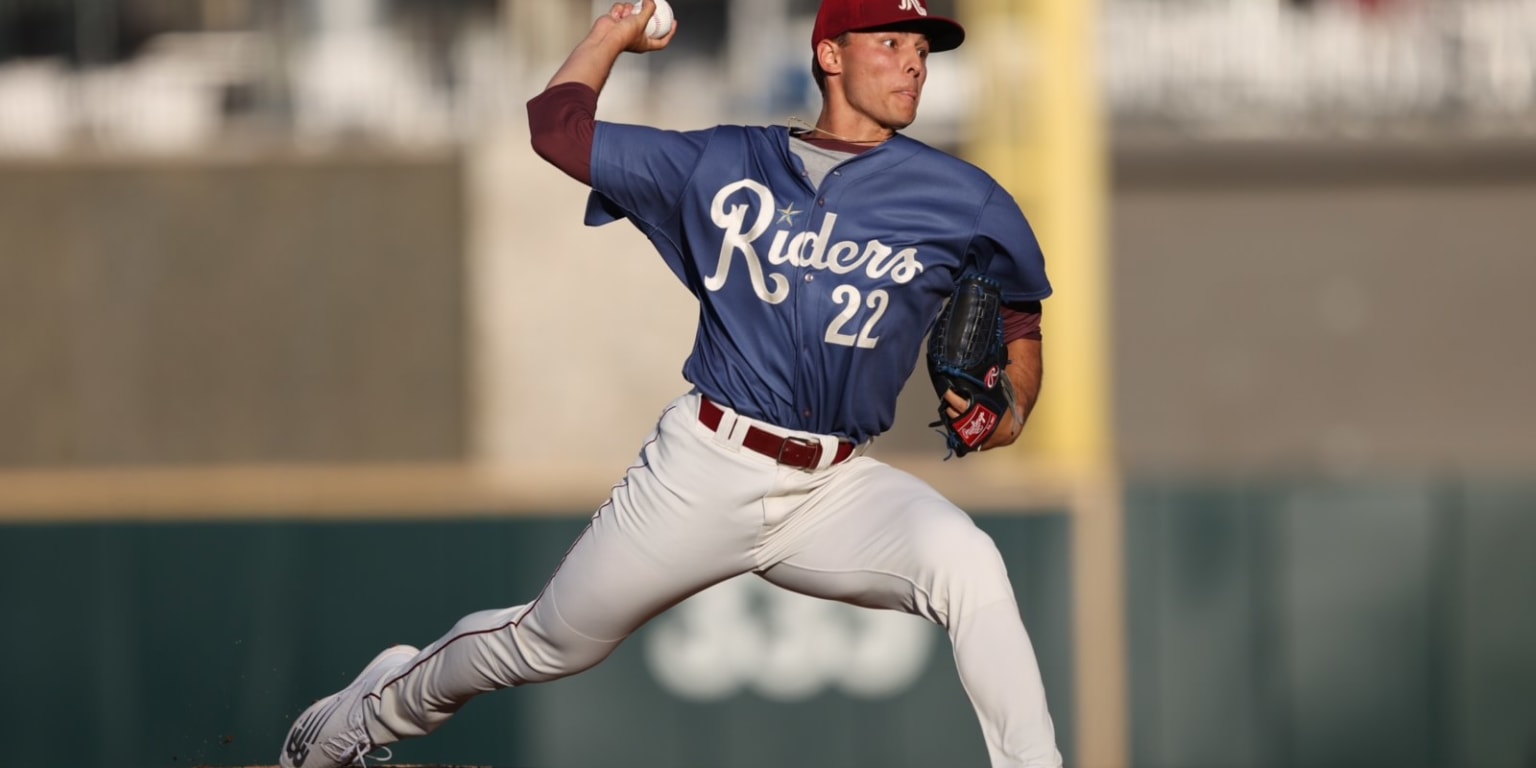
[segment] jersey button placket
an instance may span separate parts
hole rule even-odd
[[[821,335],[819,314],[824,300],[819,296],[811,293],[811,286],[816,283],[815,269],[808,264],[801,264],[802,282],[806,287],[806,291],[796,291],[797,311],[801,318],[800,358],[797,365],[800,371],[796,397],[799,414],[804,421],[802,427],[809,428],[813,413],[811,392],[814,388],[806,374],[817,369],[816,362]],[[821,227],[815,216],[807,215],[803,232],[815,232]],[[825,207],[825,197],[815,200],[818,207]]]

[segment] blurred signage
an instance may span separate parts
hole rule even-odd
[[[667,692],[692,701],[717,701],[749,691],[772,701],[801,701],[831,689],[863,700],[891,697],[909,688],[925,670],[937,629],[920,618],[893,611],[866,609],[786,591],[755,577],[739,577],[701,592],[656,619],[643,637],[644,658],[652,675]]]

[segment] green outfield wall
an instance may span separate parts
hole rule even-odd
[[[1127,580],[1133,765],[1168,767],[1459,766],[1525,768],[1536,755],[1536,628],[1535,487],[1528,483],[1273,481],[1134,484],[1127,493]],[[374,522],[264,522],[252,519],[156,524],[22,525],[0,526],[0,652],[5,659],[0,724],[6,766],[256,765],[273,761],[286,724],[311,699],[340,686],[384,643],[425,644],[470,610],[514,604],[535,594],[583,524],[583,516]],[[823,670],[787,692],[774,676],[728,678],[703,697],[668,684],[656,659],[690,637],[678,628],[690,601],[651,623],[601,666],[579,677],[480,698],[430,739],[399,745],[395,761],[551,768],[697,768],[982,766],[986,757],[942,634],[925,624],[871,624],[836,610],[799,612],[769,591],[746,586],[746,611],[734,617],[781,650],[809,627],[843,629],[801,651],[811,667],[849,652],[849,636],[884,641],[899,675],[863,684]],[[982,515],[977,519],[1002,548],[1038,652],[1069,761],[1074,734],[1068,515]]]
[[[306,524],[249,522],[142,525],[14,526],[0,528],[0,607],[8,631],[0,634],[0,654],[5,657],[0,737],[7,746],[5,765],[107,767],[272,764],[291,720],[309,701],[340,687],[380,648],[395,641],[426,645],[465,613],[532,599],[584,524],[584,516],[545,519]],[[702,699],[669,693],[645,659],[671,616],[653,622],[600,666],[576,678],[480,698],[431,738],[398,746],[395,761],[550,768],[611,766],[702,767],[980,765],[986,760],[978,726],[959,685],[943,633],[918,619],[889,613],[921,655],[893,685],[877,691],[851,687],[830,670],[793,693],[774,689],[774,681],[739,681],[739,691]],[[1065,515],[988,519],[985,526],[1002,545],[1039,653],[1065,744],[1072,736]],[[750,618],[771,644],[786,634],[845,621],[845,615],[816,614],[800,626],[774,616],[773,591],[755,592]]]

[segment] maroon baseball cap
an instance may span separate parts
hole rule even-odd
[[[811,40],[813,48],[822,40],[835,39],[843,33],[893,27],[909,27],[926,35],[933,52],[952,50],[960,46],[966,36],[963,27],[953,20],[929,14],[923,0],[823,0],[816,18]]]

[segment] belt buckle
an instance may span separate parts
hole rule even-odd
[[[822,452],[822,445],[820,441],[811,439],[795,437],[785,437],[780,446],[776,459],[779,463],[807,470],[816,468],[819,464]],[[786,453],[792,445],[809,451],[809,458],[805,461],[798,461],[786,460]]]

